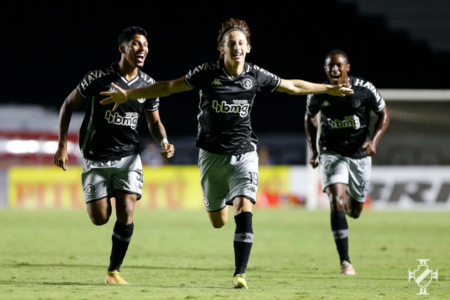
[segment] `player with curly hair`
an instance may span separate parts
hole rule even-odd
[[[247,288],[245,272],[253,243],[252,207],[256,202],[256,196],[258,185],[258,156],[256,150],[258,140],[252,129],[250,115],[257,92],[283,92],[293,95],[301,95],[327,93],[338,96],[342,96],[354,93],[351,89],[336,85],[315,84],[300,80],[285,80],[251,63],[246,62],[246,56],[251,51],[250,30],[245,20],[231,19],[221,25],[217,42],[220,57],[218,61],[210,61],[195,68],[179,79],[163,81],[138,89],[124,90],[117,87],[117,92],[102,92],[107,98],[100,102],[105,105],[114,103],[113,111],[120,105],[131,99],[143,98],[164,97],[193,89],[200,89],[200,100],[198,118],[199,125],[196,146],[200,148],[199,165],[201,172],[201,185],[206,209],[213,228],[221,228],[227,223],[228,213],[227,205],[233,205],[236,228],[234,238],[235,268],[233,279],[233,288]]]

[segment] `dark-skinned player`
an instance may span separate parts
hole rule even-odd
[[[349,76],[350,64],[347,56],[343,51],[333,50],[325,58],[325,69],[328,79],[324,84],[343,85],[354,90],[354,94],[339,98],[329,95],[308,95],[307,102],[307,111],[305,115],[305,128],[311,152],[310,163],[313,168],[320,167],[322,186],[330,199],[331,213],[331,227],[339,256],[342,275],[354,275],[355,271],[350,261],[348,248],[349,232],[346,215],[355,219],[359,217],[362,212],[368,189],[371,169],[371,157],[375,155],[378,144],[389,123],[389,113],[384,100],[371,82],[361,78]],[[374,130],[370,130],[370,115],[372,110],[376,114],[377,118]],[[318,127],[321,129],[318,137]]]

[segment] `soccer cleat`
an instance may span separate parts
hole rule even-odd
[[[113,271],[107,271],[107,275],[105,281],[105,283],[110,284],[128,284],[130,283],[126,282],[124,278],[120,275],[119,271],[115,270]]]
[[[233,279],[233,283],[232,288],[237,289],[241,289],[243,288],[248,289],[245,278],[246,276],[246,274],[244,273],[242,274],[237,274]]]
[[[342,263],[341,267],[341,271],[340,274],[347,275],[355,275],[355,271],[352,265],[348,262],[344,260]]]

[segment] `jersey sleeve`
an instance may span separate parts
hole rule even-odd
[[[316,115],[320,110],[320,107],[319,102],[316,95],[310,94],[307,97],[307,102],[306,109],[308,113],[312,115]]]
[[[145,111],[152,112],[157,111],[159,107],[160,99],[158,98],[154,98],[150,99],[146,99],[143,106],[144,106]]]
[[[367,91],[369,102],[369,106],[372,111],[377,112],[381,111],[385,106],[386,106],[385,101],[372,83],[368,82],[369,84],[368,91]]]
[[[92,72],[94,71],[89,71],[83,78],[78,85],[77,88],[78,93],[84,98],[86,98],[90,97],[95,94],[94,93],[95,87],[95,83],[97,76]]]
[[[255,73],[256,78],[259,85],[259,91],[262,92],[274,92],[279,86],[281,82],[281,78],[255,65],[254,67]]]
[[[185,82],[189,87],[194,88],[201,88],[203,83],[205,80],[206,72],[204,72],[205,68],[206,63],[195,68],[187,73],[184,78]]]

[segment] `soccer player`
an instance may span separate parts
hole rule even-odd
[[[174,146],[168,143],[167,136],[158,111],[159,99],[155,97],[141,97],[122,106],[113,113],[109,107],[101,105],[98,100],[103,98],[99,93],[106,89],[112,90],[116,87],[125,90],[147,86],[154,83],[153,79],[141,71],[148,52],[147,33],[143,28],[131,26],[123,30],[118,39],[121,62],[98,68],[87,73],[78,85],[67,98],[62,106],[60,113],[59,144],[53,163],[64,170],[68,170],[67,132],[73,110],[84,100],[88,99],[88,106],[80,132],[79,144],[84,160],[82,175],[82,184],[88,213],[93,224],[100,226],[107,223],[112,212],[111,198],[115,199],[116,214],[117,218],[112,235],[112,247],[109,265],[105,282],[115,284],[128,284],[119,272],[134,230],[133,214],[136,201],[141,198],[143,183],[143,170],[139,152],[139,143],[137,127],[140,114],[144,111],[152,137],[162,145],[161,157],[170,158],[174,153]]]
[[[200,99],[198,119],[199,123],[196,146],[200,148],[199,165],[201,172],[201,184],[207,213],[214,228],[221,228],[227,223],[228,215],[227,205],[233,205],[236,227],[234,238],[235,270],[233,277],[233,288],[247,288],[245,273],[253,242],[252,207],[255,203],[258,184],[258,156],[256,150],[257,139],[251,126],[250,115],[254,102],[254,98],[257,92],[284,92],[294,95],[300,95],[312,93],[328,93],[338,96],[352,94],[353,90],[336,85],[327,85],[315,84],[299,80],[285,80],[251,63],[245,61],[246,56],[250,51],[250,31],[246,21],[231,19],[221,25],[217,42],[220,55],[219,60],[205,63],[195,68],[179,79],[159,82],[141,89],[124,90],[116,87],[116,92],[104,92],[100,94],[111,96],[100,103],[105,104],[114,103],[114,111],[120,104],[132,99],[147,97],[162,97],[196,88],[200,91]]]
[[[347,75],[351,68],[348,57],[345,53],[339,50],[332,50],[325,58],[325,69],[328,79],[324,84],[343,85],[354,90],[354,94],[339,98],[328,95],[307,95],[307,111],[305,117],[305,128],[309,145],[311,150],[310,164],[315,169],[319,164],[323,189],[328,194],[331,205],[331,227],[340,259],[341,274],[354,275],[355,271],[350,262],[348,251],[348,240],[349,232],[346,215],[356,219],[362,212],[367,193],[371,169],[371,156],[375,155],[378,144],[389,123],[389,113],[383,99],[372,83],[364,79]],[[370,135],[370,114],[372,110],[376,113],[377,119],[374,131]],[[317,146],[316,139],[318,134],[321,136]],[[321,129],[319,134],[317,126]]]

